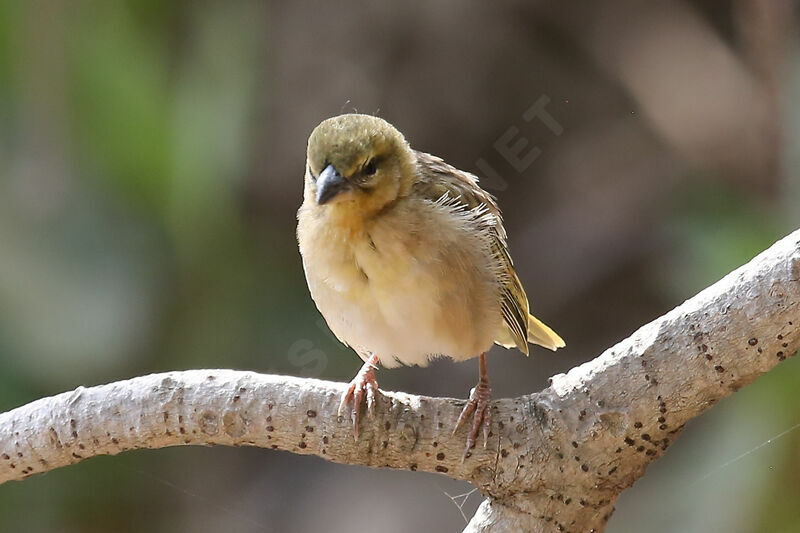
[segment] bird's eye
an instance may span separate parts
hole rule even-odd
[[[376,163],[374,159],[370,159],[364,167],[363,170],[364,175],[368,176],[372,176],[376,173],[377,169]]]

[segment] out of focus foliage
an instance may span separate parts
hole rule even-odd
[[[483,176],[505,211],[512,252],[537,312],[569,342],[564,354],[534,353],[530,359],[499,349],[489,357],[495,393],[506,397],[543,387],[547,377],[585,360],[744,262],[800,223],[800,82],[797,14],[791,2],[635,2],[624,0],[572,6],[523,2],[331,3],[0,0],[0,410],[73,388],[166,369],[228,367],[346,380],[358,367],[357,358],[333,339],[308,298],[294,239],[294,212],[299,204],[306,136],[321,119],[345,111],[375,112],[396,124],[415,146]],[[184,448],[101,458],[0,488],[0,531],[347,531],[369,522],[386,531],[457,531],[464,520],[447,495],[470,490],[440,477],[352,468],[267,451]],[[800,531],[796,502],[800,495],[800,430],[766,442],[800,422],[800,363],[791,359],[693,424],[666,457],[623,499],[608,531]],[[429,368],[380,372],[382,387],[464,397],[473,381],[474,365],[439,362]],[[499,148],[508,136],[542,152],[525,166],[506,159]],[[523,114],[543,96],[560,131]],[[468,515],[480,499],[475,494],[464,507]]]

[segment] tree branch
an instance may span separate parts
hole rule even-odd
[[[493,402],[491,442],[461,462],[464,433],[449,434],[465,401],[386,392],[379,397],[375,415],[362,421],[361,437],[354,441],[349,422],[337,420],[336,412],[344,384],[227,370],[197,370],[150,375],[44,398],[0,415],[0,483],[20,479],[98,455],[116,454],[126,450],[188,444],[249,445],[317,455],[333,462],[436,472],[475,484],[487,497],[465,531],[602,531],[618,495],[643,475],[648,464],[660,456],[677,437],[686,422],[800,349],[800,231],[795,231],[745,265],[675,309],[642,328],[595,359],[551,379],[551,386],[539,393]]]

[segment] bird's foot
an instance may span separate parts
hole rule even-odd
[[[378,361],[377,357],[373,355],[367,360],[344,392],[338,410],[338,415],[341,419],[352,397],[353,404],[350,415],[353,426],[354,439],[358,439],[360,412],[360,406],[366,397],[366,407],[367,413],[371,416],[374,411],[375,397],[378,390],[378,384],[375,377],[375,369]]]
[[[469,400],[459,416],[453,433],[455,433],[458,429],[471,415],[472,421],[466,442],[466,447],[462,459],[462,463],[475,444],[479,432],[482,428],[483,436],[483,446],[486,447],[491,425],[491,415],[489,407],[489,402],[491,395],[491,389],[487,379],[481,379],[476,386],[471,390]]]

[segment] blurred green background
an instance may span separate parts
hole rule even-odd
[[[294,235],[308,133],[320,120],[345,111],[376,113],[397,125],[416,148],[440,155],[458,167],[478,173],[504,209],[513,254],[536,313],[563,335],[569,347],[555,355],[536,349],[530,359],[499,349],[488,358],[495,396],[512,396],[541,389],[548,377],[591,358],[647,321],[667,311],[800,225],[800,53],[795,2],[748,0],[547,3],[519,1],[402,3],[254,2],[0,0],[0,411],[64,390],[170,369],[227,367],[348,381],[361,362],[329,334],[307,293]],[[99,458],[0,488],[0,532],[349,531],[460,531],[465,519],[449,497],[471,488],[439,476],[372,470],[262,450],[187,447]],[[620,501],[609,532],[800,532],[800,430],[758,447],[800,421],[800,359],[791,359],[689,425],[684,435]],[[382,388],[465,398],[475,379],[476,364],[440,361],[430,367],[380,371]],[[523,139],[540,153],[523,165],[510,162],[497,147]],[[523,115],[539,101],[560,127]],[[481,499],[473,493],[463,507],[468,517]]]

